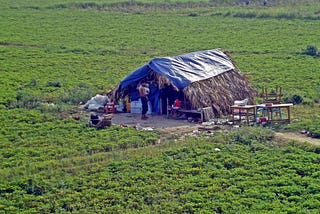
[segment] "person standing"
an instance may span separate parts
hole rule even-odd
[[[138,88],[141,101],[142,107],[141,119],[144,120],[148,119],[148,116],[147,118],[146,114],[148,110],[148,98],[149,90],[148,85],[147,83],[143,83],[138,87],[140,88]]]

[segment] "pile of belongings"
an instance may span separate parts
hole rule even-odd
[[[103,113],[105,105],[109,102],[109,100],[108,96],[102,95],[97,94],[96,96],[91,98],[84,106],[84,108],[90,111],[102,111]]]

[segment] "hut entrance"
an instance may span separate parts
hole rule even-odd
[[[182,91],[180,90],[179,90],[172,85],[170,84],[171,85],[166,84],[161,90],[160,95],[161,93],[161,103],[160,101],[161,109],[161,114],[167,114],[167,108],[168,104],[170,107],[174,102],[177,98],[178,99],[183,102],[182,103],[182,104],[185,108],[186,102],[186,100],[184,95]]]

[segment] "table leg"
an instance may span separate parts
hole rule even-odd
[[[249,125],[249,109],[247,109],[246,112],[246,117],[247,125]]]
[[[235,124],[234,111],[233,107],[232,109],[232,118],[233,124]]]

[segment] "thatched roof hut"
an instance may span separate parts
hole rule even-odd
[[[171,104],[175,98],[179,98],[184,101],[186,108],[191,108],[195,109],[212,106],[215,114],[220,115],[230,113],[230,106],[237,100],[248,99],[252,103],[257,92],[249,83],[248,79],[242,74],[236,66],[228,53],[219,49],[215,49],[189,53],[172,57],[157,58],[152,60],[131,73],[124,79],[120,83],[110,94],[113,100],[116,102],[123,98],[128,97],[132,100],[139,99],[138,93],[136,89],[139,84],[143,81],[149,82],[151,87],[150,101],[152,102],[152,112],[165,113],[165,107],[168,99]]]

